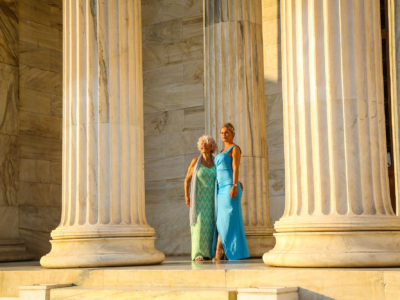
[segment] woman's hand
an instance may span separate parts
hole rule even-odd
[[[188,207],[190,207],[190,200],[189,196],[185,196],[185,200],[187,208]]]
[[[231,199],[235,198],[237,195],[237,186],[232,186],[230,193],[230,195]]]

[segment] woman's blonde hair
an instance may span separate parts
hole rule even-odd
[[[225,123],[222,127],[222,128],[226,128],[233,134],[235,134],[235,129],[233,125],[234,124],[232,124],[228,122],[229,123]]]
[[[201,150],[201,145],[204,144],[208,144],[212,146],[211,154],[212,153],[217,152],[218,148],[216,143],[212,136],[206,135],[202,135],[198,140],[197,145],[199,150]]]

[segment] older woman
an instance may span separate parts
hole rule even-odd
[[[204,135],[198,139],[198,147],[201,153],[198,157],[193,158],[187,172],[185,180],[185,198],[186,204],[190,209],[190,218],[192,245],[192,250],[191,254],[192,260],[199,261],[206,259],[211,259],[212,255],[212,245],[215,228],[214,211],[214,195],[216,172],[212,154],[217,148],[215,141],[212,137]],[[189,184],[191,189],[189,197]]]
[[[217,171],[217,190],[215,202],[216,228],[217,236],[214,240],[213,249],[215,253],[214,261],[220,260],[224,253],[229,260],[235,260],[249,257],[249,253],[246,240],[243,222],[241,206],[242,187],[238,181],[241,152],[239,146],[235,145],[233,141],[235,134],[235,129],[231,123],[227,123],[220,129],[221,138],[224,143],[224,148],[222,152],[215,157],[215,163]]]

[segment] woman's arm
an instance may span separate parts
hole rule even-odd
[[[237,195],[237,188],[239,172],[239,168],[241,156],[241,153],[239,147],[234,147],[232,150],[232,161],[233,177],[233,181],[234,187],[233,185],[230,193],[231,199],[235,198]]]
[[[192,177],[197,160],[197,158],[193,158],[193,159],[188,169],[185,180],[184,180],[185,198],[186,206],[190,206],[189,188]]]

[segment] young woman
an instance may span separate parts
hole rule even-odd
[[[198,143],[198,147],[201,153],[199,157],[194,157],[188,169],[184,184],[185,188],[185,198],[186,204],[190,209],[190,221],[191,229],[192,249],[191,254],[192,260],[199,261],[212,258],[212,245],[215,228],[214,207],[215,180],[216,176],[216,169],[214,165],[212,153],[217,150],[217,146],[213,138],[205,135],[199,138]],[[190,195],[189,192],[189,184],[190,186]]]
[[[241,204],[242,188],[238,182],[241,153],[239,146],[235,145],[233,141],[235,134],[235,129],[231,123],[227,123],[220,129],[221,138],[224,143],[224,148],[222,152],[216,156],[214,160],[217,172],[217,179],[215,208],[216,222],[216,236],[214,237],[213,250],[215,254],[213,261],[217,261],[221,259],[224,253],[229,260],[236,260],[249,257],[249,253],[246,240],[242,215]]]

